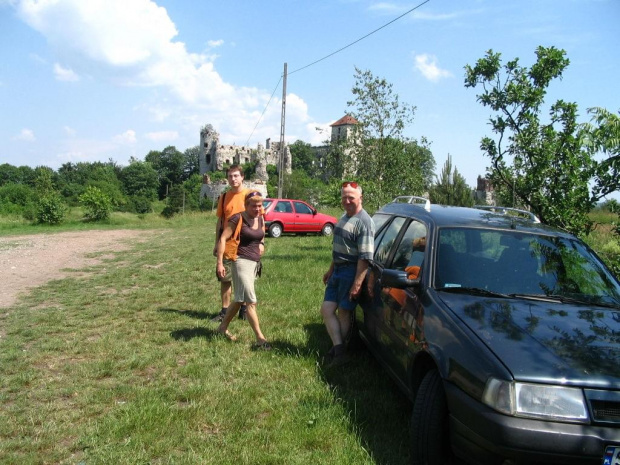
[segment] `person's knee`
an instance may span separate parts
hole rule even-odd
[[[335,314],[337,307],[336,305],[330,302],[324,302],[320,309],[320,312],[324,319],[325,318],[333,317]]]

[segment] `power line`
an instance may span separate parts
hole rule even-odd
[[[310,67],[352,46],[377,32],[393,23],[414,11],[430,1],[431,0],[425,0],[425,1],[412,8],[399,16],[378,28],[349,44],[307,65],[287,73],[288,76],[292,74]],[[253,134],[265,113],[268,106],[273,98],[278,87],[283,78],[282,74],[272,94],[247,141],[245,145],[249,145],[249,142]]]
[[[280,78],[273,91],[272,94],[263,111],[251,133],[246,143],[246,146],[249,145],[249,142],[253,134],[265,113],[265,112],[274,96],[277,89],[278,89],[279,85],[282,80],[283,76],[280,76]]]
[[[288,73],[290,75],[314,65],[346,49],[368,37],[398,20],[412,12],[430,1],[431,0],[426,0],[418,5],[411,9],[389,22],[367,34],[351,43],[337,50],[322,58],[302,67]]]

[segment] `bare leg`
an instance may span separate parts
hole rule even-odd
[[[336,314],[337,306],[337,302],[323,301],[320,312],[321,311],[328,334],[330,337],[334,346],[342,344],[343,340],[341,330],[341,325],[339,318]]]
[[[236,337],[231,334],[228,330],[228,326],[238,311],[241,306],[241,302],[232,302],[228,307],[226,313],[222,322],[218,328],[218,331],[229,339],[232,340],[236,340]]]
[[[338,318],[340,325],[340,332],[342,342],[346,341],[350,331],[351,331],[352,321],[352,312],[341,308],[338,308]]]
[[[258,344],[263,344],[266,340],[260,328],[258,316],[256,310],[256,303],[247,303],[247,308],[246,313],[247,319],[252,329],[255,334],[256,338]]]
[[[230,281],[226,282],[222,281],[220,282],[221,286],[221,296],[222,308],[227,308],[229,307],[231,302],[232,288],[232,282]]]

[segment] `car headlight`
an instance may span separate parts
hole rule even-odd
[[[588,422],[588,415],[582,390],[578,388],[538,384],[505,381],[491,378],[487,383],[481,400],[490,407],[505,414],[519,417],[538,418],[553,421],[578,422]]]

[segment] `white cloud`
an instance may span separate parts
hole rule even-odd
[[[25,22],[44,36],[62,58],[63,66],[55,65],[57,78],[75,79],[82,75],[91,74],[93,69],[113,77],[115,84],[153,88],[157,93],[157,105],[145,103],[136,106],[150,113],[154,121],[184,121],[186,128],[198,134],[199,127],[207,122],[213,124],[220,133],[222,140],[231,143],[228,136],[238,141],[246,142],[270,98],[271,89],[266,90],[240,86],[224,81],[215,66],[216,56],[203,53],[190,53],[183,42],[175,41],[177,30],[166,9],[149,0],[21,0],[16,3],[18,14]],[[307,104],[299,97],[287,101],[287,127],[300,133],[300,137],[305,137],[306,126],[309,122]],[[279,135],[280,105],[272,101],[254,135],[255,141]],[[151,132],[150,140],[172,140],[178,138],[178,132]],[[209,47],[220,47],[224,42],[220,39],[207,41]]]
[[[438,66],[436,57],[432,55],[426,54],[419,54],[414,57],[415,63],[415,68],[427,79],[434,82],[438,81],[443,78],[452,77],[452,75],[448,70],[443,70]]]
[[[211,48],[216,48],[221,46],[224,42],[225,41],[221,39],[219,40],[209,40],[207,43],[208,47]]]
[[[146,138],[153,141],[160,142],[170,142],[178,139],[179,135],[177,131],[162,131],[158,132],[151,132],[146,134]]]
[[[14,137],[15,140],[28,141],[26,142],[34,141],[35,139],[34,131],[33,130],[25,128],[21,130],[19,134]]]
[[[136,133],[134,130],[129,129],[123,133],[115,136],[113,138],[114,142],[121,144],[134,144],[137,142]]]
[[[60,64],[56,63],[54,65],[54,74],[57,80],[67,82],[72,82],[79,81],[79,77],[73,70],[62,67]]]
[[[70,137],[74,137],[77,133],[78,132],[74,129],[68,126],[64,126],[63,130],[64,130],[66,135]]]

